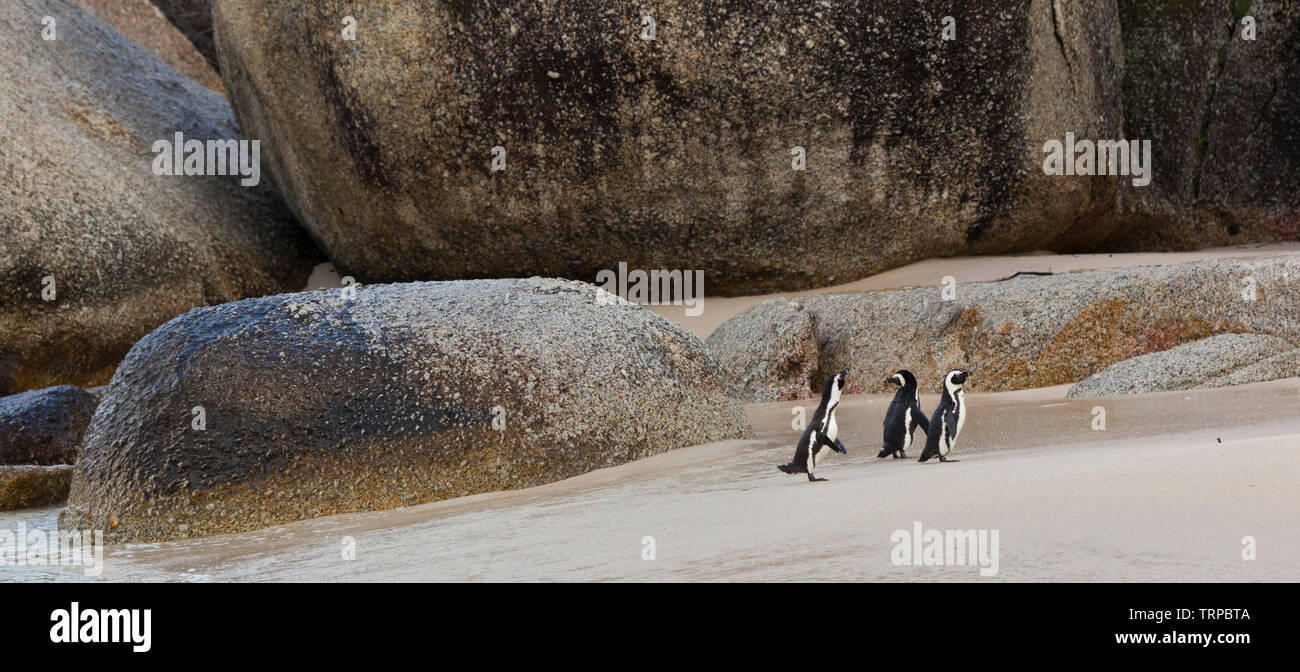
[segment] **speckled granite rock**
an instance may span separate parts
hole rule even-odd
[[[916,373],[923,390],[938,391],[938,382],[944,371],[961,365],[974,373],[966,388],[979,391],[1012,390],[1077,382],[1119,361],[1222,333],[1265,333],[1300,345],[1300,255],[1284,255],[1256,260],[1214,260],[1189,264],[1125,268],[1042,276],[1023,276],[1002,282],[958,284],[954,301],[942,301],[940,287],[850,294],[818,294],[798,299],[815,320],[820,371],[851,369],[848,392],[876,391],[875,382],[901,366]],[[775,352],[773,322],[784,319],[785,311],[771,301],[743,311],[720,327],[734,333],[727,341],[709,341],[712,350],[728,371],[752,358],[754,351]],[[767,395],[796,381],[772,381]],[[752,393],[746,400],[766,398]]]
[[[239,138],[228,103],[221,96],[168,67],[97,18],[72,4],[47,0],[7,0],[0,4],[0,40],[7,49],[0,86],[0,261],[0,395],[65,383],[89,386],[105,383],[130,345],[164,321],[196,306],[302,288],[320,253],[263,181],[259,188],[244,188],[235,176],[155,176],[153,143],[182,131],[187,139]],[[42,16],[56,16],[56,40],[41,39]],[[45,301],[46,278],[52,278],[55,295]]]
[[[1207,380],[1198,387],[1209,388],[1231,386],[1287,378],[1300,377],[1300,349],[1294,349],[1261,360]]]
[[[684,446],[751,435],[744,409],[728,395],[728,382],[702,342],[688,332],[636,305],[597,305],[594,285],[535,278],[362,286],[350,300],[339,289],[275,296],[198,309],[172,320],[138,342],[119,368],[90,426],[62,525],[107,529],[111,540],[163,539],[248,529],[332,513],[384,509],[475,493],[537,485]],[[207,429],[193,429],[193,408],[202,406]],[[494,431],[492,421],[504,416],[504,431]]]
[[[1122,183],[1124,225],[1103,245],[1108,249],[1191,249],[1256,241],[1300,239],[1300,134],[1300,84],[1295,73],[1300,70],[1300,4],[1291,0],[1118,0],[1124,44],[1123,101],[1125,136],[1153,140],[1153,183],[1139,188]],[[1256,41],[1242,40],[1243,16],[1256,19]]]
[[[760,402],[802,399],[808,397],[810,389],[820,389],[824,376],[818,376],[818,355],[815,320],[799,301],[782,299],[765,303],[767,313],[762,323],[764,330],[759,332],[739,327],[739,323],[727,322],[712,333],[705,343],[716,352],[735,353],[726,362],[727,377],[734,382],[736,394],[743,399]]]
[[[59,386],[0,398],[0,465],[29,464],[70,464],[75,461],[81,439],[99,401],[98,395],[73,386]]]
[[[711,295],[825,286],[932,256],[1083,246],[1111,232],[1117,195],[1114,178],[1044,176],[1041,147],[1047,138],[1120,136],[1119,27],[1114,1],[922,4],[907,0],[870,3],[770,0],[748,3],[570,0],[489,4],[432,0],[216,0],[212,9],[223,78],[241,124],[251,137],[261,138],[279,191],[340,267],[368,281],[547,275],[589,280],[623,260],[633,268],[706,269]],[[641,40],[643,10],[655,11],[656,40]],[[342,17],[357,18],[357,41],[341,39]],[[957,40],[942,41],[943,16],[956,18]],[[490,170],[495,145],[506,150],[506,171]],[[792,170],[793,147],[806,150],[807,171]]]
[[[50,505],[63,501],[67,498],[73,468],[69,465],[56,465],[44,466],[30,465],[16,466],[0,465],[0,511],[12,510]]]
[[[77,5],[89,11],[112,26],[160,60],[210,89],[224,94],[224,88],[218,73],[190,40],[178,30],[150,0],[73,0]]]
[[[1276,356],[1297,351],[1295,345],[1281,338],[1258,334],[1221,334],[1119,362],[1075,384],[1067,393],[1067,397],[1096,397],[1197,388],[1234,373],[1242,374],[1227,380],[1239,380],[1239,383],[1219,381],[1214,386],[1266,380],[1300,374],[1300,369],[1267,378],[1254,377],[1281,371],[1275,366],[1287,360],[1273,360]],[[1271,365],[1254,366],[1270,359]],[[1293,353],[1289,359],[1294,363],[1295,357]]]

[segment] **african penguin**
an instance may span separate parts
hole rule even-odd
[[[899,388],[889,406],[883,424],[883,439],[882,448],[877,457],[882,458],[892,454],[896,458],[906,458],[905,452],[912,444],[914,432],[918,426],[928,435],[929,422],[920,407],[918,385],[915,377],[909,370],[899,370],[884,381],[888,384],[897,385]]]
[[[946,459],[954,446],[966,419],[966,407],[963,386],[970,374],[967,370],[955,369],[948,372],[943,379],[943,396],[929,422],[926,445],[919,459],[920,463],[937,456],[941,462],[957,461]]]
[[[825,457],[827,448],[846,455],[846,450],[838,438],[838,428],[834,414],[839,402],[847,373],[846,369],[839,373],[828,377],[825,384],[820,403],[798,443],[794,457],[789,463],[777,467],[782,471],[788,474],[806,473],[810,482],[827,480],[815,477],[815,469]]]

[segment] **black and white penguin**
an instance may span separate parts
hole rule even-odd
[[[848,453],[838,438],[838,428],[835,417],[835,411],[838,405],[847,374],[847,369],[827,378],[819,406],[804,431],[791,461],[777,468],[788,474],[806,473],[810,482],[827,480],[815,477],[815,469],[825,457],[827,448],[843,454]]]
[[[897,385],[899,388],[889,406],[883,424],[883,439],[882,448],[877,457],[883,458],[889,455],[899,459],[906,458],[905,451],[912,445],[914,432],[918,426],[928,435],[929,422],[920,407],[918,385],[915,377],[909,370],[899,370],[884,381],[888,384]]]
[[[946,459],[954,446],[966,419],[966,406],[963,385],[970,375],[967,370],[955,369],[948,372],[943,379],[943,396],[929,422],[926,445],[919,459],[921,463],[938,455],[940,462],[957,461]]]

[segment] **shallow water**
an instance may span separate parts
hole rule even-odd
[[[1219,581],[1300,580],[1300,508],[1294,491],[1300,477],[1300,382],[1294,379],[1234,388],[1099,399],[1063,399],[1065,388],[969,395],[969,421],[949,464],[875,458],[887,396],[859,395],[844,398],[838,420],[850,455],[833,457],[818,473],[830,481],[812,484],[774,469],[790,458],[798,432],[790,426],[792,402],[747,407],[759,438],[692,447],[530,490],[474,496],[392,511],[334,516],[249,533],[176,542],[110,547],[103,576],[92,580],[72,568],[0,567],[0,580],[221,581],[504,581],[817,580],[914,581],[1016,580]],[[895,530],[911,530],[918,520],[926,529],[999,531],[999,574],[986,579],[970,566],[897,566],[890,560]],[[16,522],[53,525],[57,508],[0,515],[0,530]],[[1257,541],[1258,559],[1242,560],[1242,539],[1250,535]],[[1106,430],[1092,430],[1094,406],[1106,408]],[[647,536],[654,538],[654,560],[642,559]],[[928,411],[938,399],[921,396]]]

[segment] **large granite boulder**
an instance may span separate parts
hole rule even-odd
[[[31,464],[72,464],[76,459],[78,446],[99,401],[94,393],[72,386],[58,386],[0,398],[0,465]]]
[[[257,187],[241,187],[239,176],[155,176],[153,144],[182,132],[187,140],[232,139],[240,137],[226,99],[165,65],[94,16],[71,4],[49,0],[8,0],[0,4],[0,41],[6,45],[5,63],[0,69],[0,119],[5,120],[0,150],[0,372],[0,395],[59,384],[96,385],[107,381],[117,363],[135,341],[166,320],[197,306],[301,288],[319,254],[263,179]],[[42,19],[55,16],[55,40],[42,39]]]
[[[942,373],[959,366],[974,372],[966,387],[983,391],[1013,390],[1077,382],[1117,362],[1222,333],[1261,333],[1300,345],[1300,296],[1294,288],[1300,279],[1300,255],[1283,255],[1257,260],[1216,260],[1178,265],[1123,268],[1042,276],[1022,276],[999,282],[958,284],[951,300],[945,300],[942,287],[845,294],[820,294],[800,297],[799,302],[814,320],[819,373],[847,368],[858,373],[849,380],[848,392],[879,391],[878,381],[897,368],[908,368],[916,374],[924,390],[937,391]],[[709,339],[708,344],[731,377],[738,380],[762,357],[775,362],[788,355],[780,325],[788,320],[789,309],[778,301],[767,301],[741,312],[718,329],[750,334],[748,338]],[[764,401],[803,377],[769,381],[767,391],[748,390],[742,399]],[[808,388],[805,398],[817,394]]]
[[[1119,362],[1075,384],[1066,395],[1070,397],[1095,397],[1221,386],[1300,376],[1300,352],[1295,344],[1277,337],[1259,334],[1222,334]]]
[[[1043,175],[1043,142],[1072,132],[1083,138],[1117,138],[1121,134],[1119,26],[1114,2],[949,3],[933,8],[908,0],[855,3],[767,0],[741,5],[700,0],[654,5],[655,39],[646,41],[645,2],[596,0],[491,4],[424,0],[215,0],[213,18],[223,78],[241,124],[250,137],[262,139],[275,182],[291,207],[342,269],[370,281],[548,275],[590,280],[622,260],[633,268],[707,269],[710,294],[730,294],[824,286],[931,256],[1085,246],[1112,232],[1117,199],[1115,178]],[[941,39],[947,14],[955,18],[956,40]],[[492,170],[495,146],[505,150],[505,171]],[[345,16],[355,18],[356,40],[342,36]],[[796,146],[805,152],[806,170],[793,170]]]
[[[1223,372],[1204,382],[1197,387],[1207,388],[1225,387],[1288,378],[1300,378],[1300,349],[1291,349],[1278,354],[1266,357],[1255,362],[1246,364],[1234,370]]]
[[[815,319],[810,311],[806,311],[799,300],[778,299],[766,304],[764,318],[760,320],[731,320],[718,327],[707,339],[706,344],[716,352],[729,353],[728,370],[737,396],[755,402],[796,400],[808,397],[811,390],[819,390],[826,376],[818,376],[820,360]]]
[[[1150,139],[1155,147],[1153,181],[1143,188],[1121,183],[1124,225],[1105,246],[1111,249],[1190,249],[1255,241],[1300,239],[1300,106],[1300,3],[1284,0],[1223,1],[1219,0],[1118,0],[1124,43],[1123,100],[1125,134],[1130,138]],[[1255,40],[1242,39],[1247,15],[1255,21]]]
[[[535,278],[384,285],[264,297],[194,310],[169,322],[138,342],[120,366],[88,430],[62,525],[108,530],[110,540],[162,539],[249,529],[318,515],[390,508],[475,493],[537,485],[685,446],[751,435],[744,409],[729,394],[729,383],[702,342],[678,326],[634,305],[599,305],[595,287],[578,282]]]

